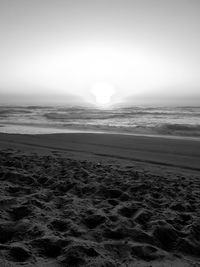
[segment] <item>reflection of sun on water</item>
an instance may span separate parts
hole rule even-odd
[[[93,85],[91,91],[94,96],[95,96],[95,100],[97,104],[102,105],[107,105],[111,103],[111,98],[115,92],[114,87],[110,84],[102,82],[100,82]]]

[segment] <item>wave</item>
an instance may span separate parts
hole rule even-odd
[[[89,120],[100,119],[104,120],[105,119],[120,118],[127,117],[127,115],[125,114],[116,114],[105,112],[99,112],[95,111],[91,112],[80,110],[81,111],[71,112],[51,112],[43,114],[44,117],[51,120],[75,120],[73,119],[82,120]]]
[[[195,113],[169,112],[165,112],[153,111],[155,112],[149,111],[139,111],[123,112],[125,111],[117,112],[105,112],[99,111],[100,112],[95,111],[97,110],[89,112],[84,110],[77,111],[73,112],[69,111],[65,112],[48,112],[43,114],[43,117],[50,120],[71,120],[69,119],[88,120],[98,119],[105,120],[103,119],[126,118],[134,118],[140,116],[162,117],[167,117],[165,116],[172,117],[176,116],[180,117],[184,116],[185,117],[199,117],[200,113]]]
[[[32,106],[22,107],[16,107],[0,106],[0,125],[14,125],[21,125],[28,126],[32,125],[35,127],[48,127],[60,129],[84,129],[109,131],[113,131],[117,132],[120,131],[132,134],[133,133],[168,135],[189,136],[200,137],[200,107],[158,108],[160,107],[128,107],[122,108],[102,109],[82,107],[81,106],[53,107]]]
[[[81,107],[77,106],[59,107],[52,107],[48,106],[42,107],[43,106],[11,107],[7,107],[3,106],[5,107],[0,107],[0,117],[7,117],[13,115],[21,114],[26,116],[27,114],[34,115],[37,113],[37,116],[41,116],[49,120],[63,120],[78,119],[82,120],[84,119],[89,120],[96,119],[100,119],[105,120],[103,119],[126,118],[133,118],[142,116],[163,117],[167,117],[165,116],[172,117],[176,116],[179,117],[200,117],[200,107],[182,107],[176,108],[142,107],[130,107],[120,108],[104,109]]]
[[[161,124],[163,125],[159,125],[155,128],[158,133],[161,134],[175,135],[188,136],[195,136],[199,137],[200,135],[200,125],[196,125],[182,124]]]
[[[29,110],[28,110],[25,108],[4,108],[0,107],[0,116],[2,117],[11,115],[20,114],[30,114],[33,112]]]

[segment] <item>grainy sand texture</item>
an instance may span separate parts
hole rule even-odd
[[[0,266],[36,266],[40,267],[65,266],[109,267],[122,266],[140,266],[144,267],[157,266],[165,267],[178,266],[200,266],[200,145],[198,141],[176,140],[160,138],[122,136],[118,135],[78,134],[29,136],[25,135],[12,135],[0,134]]]

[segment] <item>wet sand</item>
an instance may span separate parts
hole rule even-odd
[[[200,262],[200,168],[200,142],[186,140],[105,134],[66,134],[44,135],[16,135],[0,134],[0,242],[0,266],[107,266],[199,266]]]

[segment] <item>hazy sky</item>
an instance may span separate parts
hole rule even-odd
[[[143,102],[180,102],[184,104],[200,104],[200,0],[85,0],[0,0],[0,91],[1,101],[20,101],[20,96],[24,95],[23,101],[31,102],[31,100],[52,99],[61,97],[62,101],[70,99],[68,94],[80,97],[87,101],[95,101],[91,90],[98,84],[108,84],[102,89],[106,92],[107,86],[112,86],[114,90],[113,101],[120,101],[124,99]]]

